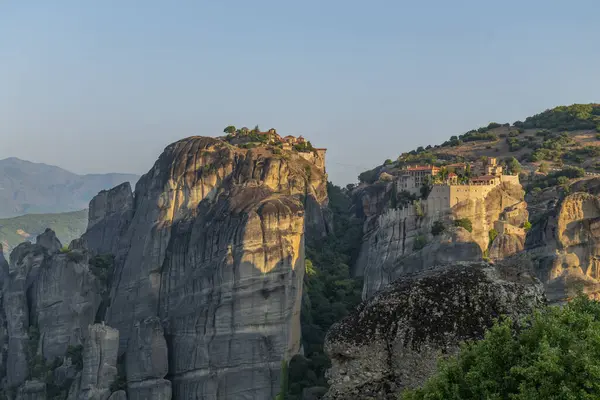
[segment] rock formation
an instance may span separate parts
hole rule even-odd
[[[331,400],[372,398],[383,399],[395,399],[401,389],[419,386],[436,371],[438,358],[455,353],[461,341],[482,338],[484,333],[500,315],[507,315],[517,319],[545,303],[542,285],[536,278],[509,268],[498,269],[488,263],[457,263],[433,268],[400,278],[361,304],[356,311],[331,328],[326,337],[325,349],[332,361],[332,366],[328,374],[328,380],[331,385],[326,398]]]
[[[126,354],[126,374],[128,385],[128,399],[148,399],[171,400],[171,382],[163,378],[168,374],[168,351],[163,329],[160,320],[156,317],[149,317],[135,324],[133,334],[128,343]]]
[[[475,197],[458,203],[446,213],[429,213],[412,204],[394,205],[394,183],[385,183],[379,182],[373,185],[358,188],[354,193],[358,214],[364,216],[364,236],[359,259],[355,268],[356,274],[364,277],[363,298],[367,298],[390,282],[406,273],[418,271],[440,263],[456,261],[479,261],[487,252],[492,260],[502,259],[522,250],[525,242],[525,232],[521,227],[528,217],[526,204],[523,200],[523,191],[520,185],[507,182],[502,183],[479,198]],[[472,224],[472,232],[453,229],[453,221],[468,218]],[[447,228],[445,233],[437,237],[431,234],[431,227],[438,221],[443,223]],[[501,231],[491,244],[489,232],[493,229]]]
[[[128,398],[168,398],[172,387],[174,398],[255,399],[272,398],[279,392],[281,363],[299,351],[299,319],[302,279],[304,272],[304,233],[326,234],[330,227],[327,209],[326,177],[321,169],[302,159],[288,160],[286,153],[278,155],[265,148],[244,150],[212,138],[192,137],[168,146],[150,171],[141,178],[133,195],[126,184],[100,194],[90,204],[90,225],[82,240],[92,254],[114,254],[116,267],[105,321],[120,331],[120,353],[127,353]],[[151,369],[148,360],[157,357],[162,361]],[[171,382],[163,380],[167,372]],[[166,342],[169,348],[167,365]]]
[[[538,195],[531,198],[532,228],[527,237],[525,259],[545,285],[549,301],[559,303],[567,300],[581,290],[595,298],[600,297],[600,272],[597,258],[600,253],[600,196],[600,178],[579,180],[569,187],[570,194],[564,193],[563,189],[555,187],[547,189]]]
[[[130,184],[127,182],[109,190],[101,191],[97,196],[92,199],[88,211],[89,217],[87,230],[82,237],[86,247],[94,254],[111,254],[116,255],[120,247],[119,241],[123,232],[131,221],[133,208],[133,195]]]
[[[76,386],[79,388],[78,400],[88,399],[91,400],[103,400],[108,398],[111,394],[110,387],[117,376],[117,361],[119,342],[119,332],[115,329],[105,325],[96,324],[89,326],[89,331],[88,338],[85,342],[83,350],[83,368],[81,372],[80,381]]]

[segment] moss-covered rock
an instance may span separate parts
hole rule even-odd
[[[455,353],[461,341],[483,338],[484,333],[499,316],[508,315],[516,319],[545,303],[542,285],[537,279],[523,272],[505,267],[501,269],[485,262],[472,262],[438,266],[414,275],[409,275],[397,280],[360,305],[355,312],[331,328],[327,335],[325,349],[333,363],[327,377],[331,386],[327,399],[383,398],[405,387],[418,386],[436,371],[438,357]]]

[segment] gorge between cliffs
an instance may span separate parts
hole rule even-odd
[[[564,187],[550,187],[534,197],[526,194],[515,176],[437,213],[425,201],[401,203],[396,183],[382,170],[377,181],[340,189],[327,181],[324,149],[283,148],[266,144],[247,147],[226,139],[195,136],[170,144],[133,189],[126,183],[98,194],[90,202],[87,232],[64,246],[50,229],[0,257],[2,291],[0,313],[0,398],[42,400],[199,399],[203,400],[326,399],[394,398],[405,388],[417,387],[435,372],[438,359],[457,352],[461,341],[479,339],[499,315],[520,317],[545,304],[566,302],[579,289],[596,298],[600,290],[597,255],[600,250],[600,181],[595,178],[575,181]]]

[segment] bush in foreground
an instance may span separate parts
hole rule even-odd
[[[423,388],[402,393],[400,398],[406,400],[430,400],[511,399],[515,400],[554,399],[600,399],[600,304],[581,295],[562,308],[553,306],[537,313],[524,322],[520,330],[514,330],[512,321],[507,319],[497,323],[485,336],[484,340],[464,344],[459,355],[442,362],[437,374],[426,383]]]

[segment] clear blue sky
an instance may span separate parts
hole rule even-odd
[[[600,101],[600,4],[599,0],[547,1],[538,0],[516,1],[391,1],[311,0],[299,1],[114,1],[31,1],[9,0],[0,2],[0,158],[12,156],[61,166],[78,173],[115,171],[145,173],[165,146],[187,135],[219,135],[226,125],[273,127],[283,134],[305,134],[316,146],[328,148],[328,175],[338,185],[354,181],[359,172],[421,145],[434,144],[491,121],[512,122],[556,105]]]

